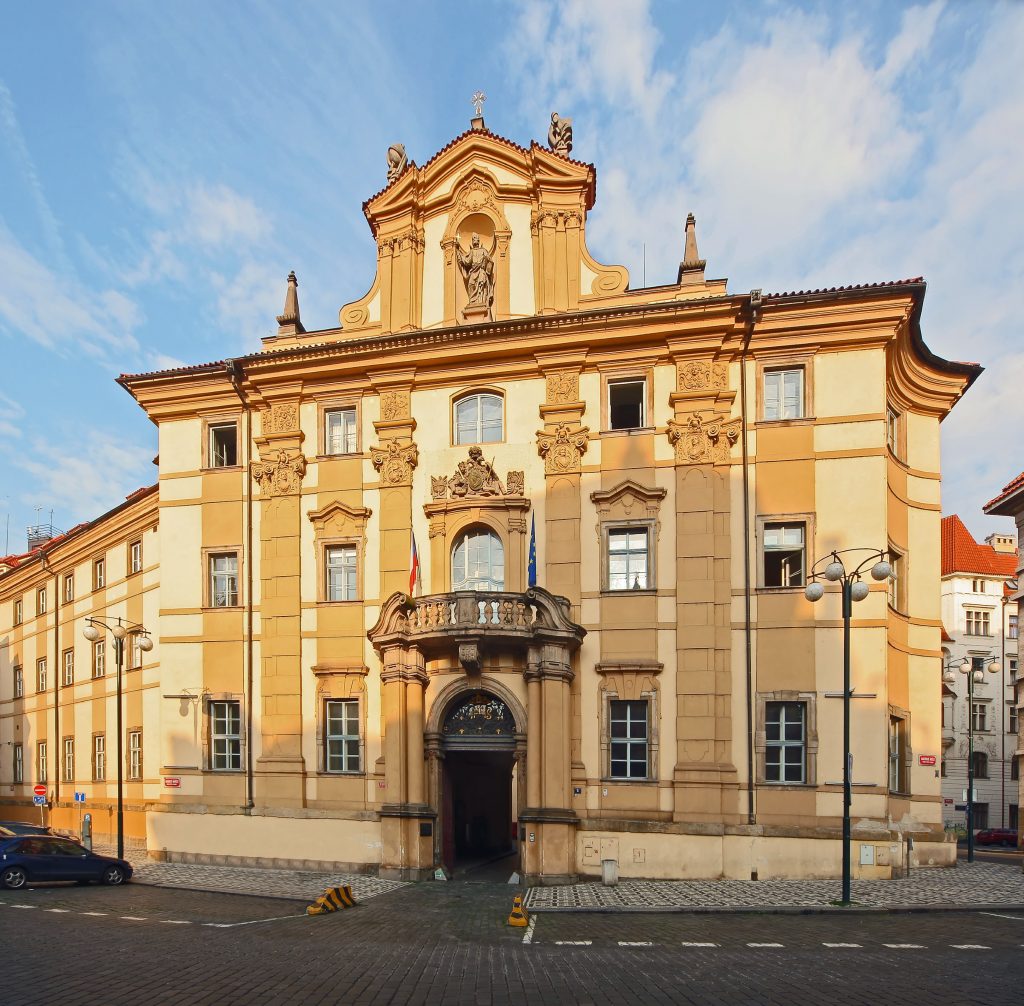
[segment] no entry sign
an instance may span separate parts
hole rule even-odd
[[[42,784],[36,784],[33,788],[34,795],[39,796],[46,796],[47,791],[47,787]]]

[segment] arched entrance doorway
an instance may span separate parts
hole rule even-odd
[[[492,692],[481,689],[460,694],[451,703],[444,717],[441,733],[441,744],[443,752],[442,857],[445,866],[455,875],[480,870],[493,863],[502,863],[511,870],[518,866],[516,829],[518,797],[516,773],[516,726],[514,716],[506,703]]]

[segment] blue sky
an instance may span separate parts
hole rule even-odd
[[[386,146],[397,139],[420,164],[468,125],[472,91],[485,90],[488,128],[523,144],[544,138],[551,109],[575,118],[575,155],[598,166],[598,199],[587,233],[598,259],[627,264],[637,285],[674,279],[686,211],[693,210],[709,275],[730,277],[730,289],[775,291],[921,276],[929,281],[923,323],[926,342],[942,356],[980,361],[989,369],[944,425],[944,504],[979,535],[1009,524],[982,517],[979,507],[1024,466],[1017,443],[1024,416],[1024,344],[1019,305],[1024,269],[1024,5],[995,3],[843,4],[630,2],[506,3],[96,3],[9,4],[0,38],[0,549],[9,516],[11,550],[20,550],[37,506],[61,528],[95,516],[154,478],[155,429],[113,379],[116,374],[205,361],[255,350],[282,307],[285,275],[296,269],[306,328],[333,326],[340,305],[366,292],[376,260],[361,201],[384,186]]]

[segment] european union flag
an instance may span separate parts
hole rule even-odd
[[[535,514],[531,516],[531,531],[528,566],[528,586],[533,587],[537,585],[537,565],[536,542]]]

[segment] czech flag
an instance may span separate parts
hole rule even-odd
[[[419,580],[420,565],[417,546],[414,532],[411,533],[410,572],[408,593],[410,597],[414,596],[417,584]]]
[[[531,531],[528,566],[528,587],[534,587],[537,585],[537,562],[536,545],[535,522],[535,514],[531,516]]]

